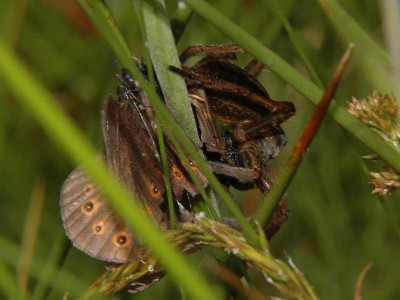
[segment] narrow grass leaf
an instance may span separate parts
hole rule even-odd
[[[57,274],[56,278],[54,277],[44,279],[45,282],[61,293],[67,292],[68,291],[71,296],[75,297],[79,296],[82,291],[89,285],[80,279],[64,270],[58,270],[57,266],[51,265],[46,266],[51,270],[52,274]],[[2,261],[7,264],[11,266],[15,268],[18,262],[17,258],[20,256],[21,251],[17,245],[5,238],[1,236],[0,239],[0,256]],[[41,276],[43,268],[46,264],[46,261],[37,257],[35,257],[32,261],[31,267],[29,271],[30,276],[35,279],[39,279]],[[1,276],[2,280],[6,277]]]
[[[367,33],[343,8],[337,0],[318,0],[319,3],[323,11],[346,43],[354,43],[358,49],[355,53],[355,57],[359,63],[366,77],[370,82],[372,86],[380,91],[389,93],[393,91],[399,92],[398,86],[396,83],[394,73],[394,68],[389,56],[383,48],[375,41]]]
[[[146,33],[145,39],[145,43],[151,56],[151,63],[154,67],[165,101],[175,120],[179,120],[181,127],[194,144],[200,144],[194,117],[184,79],[169,71],[169,65],[180,66],[180,63],[171,29],[166,14],[164,2],[160,0],[153,2],[137,0],[137,3],[142,3],[143,14],[143,21]],[[207,209],[213,218],[218,218],[219,214],[217,211],[218,207],[215,197],[211,190],[206,193],[193,172],[191,175],[199,191],[206,203]],[[180,147],[174,138],[175,147]],[[193,205],[194,210],[198,211],[197,205]],[[192,170],[189,166],[188,171]]]
[[[272,7],[275,11],[276,14],[281,21],[288,35],[293,46],[304,65],[307,69],[311,77],[316,84],[321,88],[323,88],[323,85],[316,71],[306,53],[303,48],[300,41],[297,37],[287,17],[282,10],[280,6],[279,1],[275,0],[272,1],[264,0],[265,4]]]
[[[72,246],[67,237],[63,234],[57,236],[58,237],[53,246],[44,266],[42,266],[41,273],[37,281],[37,283],[33,292],[31,298],[35,300],[46,299],[52,287],[51,282],[56,276],[58,271],[62,266]]]
[[[181,126],[185,132],[192,140],[197,145],[199,142],[196,126],[189,99],[189,97],[184,80],[181,76],[169,71],[169,65],[180,67],[180,62],[175,45],[175,43],[166,13],[164,3],[160,0],[153,1],[143,0],[143,14],[147,38],[146,45],[148,47],[154,68],[166,102],[175,120],[179,120]]]
[[[0,261],[0,292],[5,298],[10,299],[20,300],[21,299],[25,299],[24,295],[22,293],[22,289],[20,289],[16,281],[16,278],[10,271],[4,263]]]

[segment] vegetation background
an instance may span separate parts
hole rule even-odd
[[[289,188],[286,196],[292,215],[271,243],[272,252],[285,260],[285,251],[304,273],[321,299],[348,299],[352,297],[357,278],[365,265],[371,261],[373,265],[363,283],[363,299],[400,299],[400,256],[399,237],[384,211],[380,199],[372,194],[361,157],[371,151],[352,137],[328,117],[325,121]],[[14,283],[27,289],[29,297],[59,299],[71,286],[83,292],[104,270],[103,264],[70,247],[62,227],[58,203],[60,187],[74,166],[48,137],[0,80],[0,272],[12,276],[4,278],[0,291],[7,295],[5,286]],[[32,75],[50,91],[59,105],[79,126],[91,142],[97,146],[99,153],[103,150],[100,123],[100,108],[104,99],[115,91],[117,83],[115,76],[121,67],[110,47],[94,27],[91,21],[75,1],[39,0],[2,0],[0,4],[0,21],[1,37],[28,67]],[[398,23],[400,11],[391,9],[389,4],[397,1],[339,1],[287,0],[277,1],[290,22],[297,44],[289,36],[272,1],[246,0],[208,1],[217,9],[263,43],[306,76],[310,73],[296,49],[301,48],[315,70],[313,81],[319,79],[324,87],[328,83],[335,64],[343,53],[353,28],[350,23],[335,24],[328,16],[335,12],[324,6],[324,2],[340,3],[341,7],[369,38],[390,53],[399,44]],[[396,92],[396,85],[391,85],[389,75],[370,63],[379,60],[368,52],[365,45],[356,44],[356,53],[335,96],[338,103],[344,106],[353,97],[364,97],[373,89],[383,92]],[[276,174],[296,141],[314,106],[266,67],[259,78],[274,100],[294,101],[298,113],[283,125],[290,142],[278,160],[274,161],[271,172]],[[108,4],[133,54],[140,57],[144,47],[132,1],[109,1]],[[194,13],[177,45],[179,52],[192,44],[224,44],[232,41],[206,21]],[[120,299],[173,299],[181,297],[180,290],[167,277],[159,283],[141,293],[133,295],[119,295]],[[236,193],[242,209],[250,216],[260,198],[258,190],[242,194]],[[212,254],[205,250],[189,257],[196,267],[203,268],[204,259]],[[398,192],[386,199],[394,212],[399,211]],[[262,277],[252,274],[257,280],[256,285],[261,291],[266,284]],[[177,2],[167,0],[168,10],[172,16]],[[55,265],[62,270],[53,275],[48,265]],[[238,58],[242,64],[250,59],[250,55],[242,55]],[[216,276],[205,268],[211,282]],[[49,285],[43,278],[47,276],[52,276]]]

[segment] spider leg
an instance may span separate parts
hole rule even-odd
[[[253,58],[244,68],[251,76],[256,77],[257,77],[264,67],[265,65],[257,59]]]
[[[240,53],[244,52],[244,49],[238,45],[234,44],[230,44],[228,45],[196,45],[190,46],[184,50],[180,56],[181,63],[183,63],[189,58],[193,56],[202,55],[207,55],[206,60],[223,60],[232,61],[236,62],[236,53]]]
[[[208,164],[211,168],[213,172],[219,175],[223,175],[226,176],[240,180],[251,181],[259,178],[260,174],[259,170],[254,169],[241,167],[231,166],[224,163],[212,161],[208,161]]]
[[[200,75],[193,72],[188,68],[180,69],[170,65],[169,69],[174,72],[180,75],[190,81],[196,84],[200,85],[205,89],[224,92],[227,93],[238,94],[249,99],[250,102],[260,105],[268,109],[272,112],[279,112],[285,115],[286,119],[293,115],[295,113],[295,109],[293,103],[289,102],[276,102],[269,98],[254,92],[244,87],[237,84],[226,81],[218,80],[205,76]]]
[[[201,139],[205,146],[208,152],[213,152],[223,154],[226,150],[225,144],[221,138],[220,132],[214,119],[211,114],[206,97],[205,93],[203,89],[197,89],[190,94],[191,103],[194,108],[196,112],[196,118],[200,129]]]

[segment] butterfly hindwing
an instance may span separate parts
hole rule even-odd
[[[90,180],[84,171],[80,168],[76,168],[65,181],[61,190],[61,198],[60,202],[62,219],[68,236],[77,248],[98,259],[112,262],[121,263],[135,259],[138,255],[139,250],[137,241],[135,241],[131,233],[107,206],[105,201],[98,189]]]

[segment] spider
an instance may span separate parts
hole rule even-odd
[[[269,161],[278,155],[287,142],[286,136],[279,124],[285,121],[295,113],[294,105],[290,102],[276,102],[272,100],[265,89],[255,78],[264,66],[254,59],[242,69],[236,63],[236,53],[243,52],[242,47],[235,45],[199,45],[187,48],[181,55],[181,61],[185,62],[190,56],[203,54],[208,55],[193,67],[184,66],[180,69],[173,67],[169,67],[175,72],[183,76],[186,80],[192,104],[195,109],[197,119],[205,152],[210,160],[209,164],[216,173],[230,178],[230,184],[240,189],[253,187],[257,187],[264,192],[268,191],[270,187],[268,168]],[[228,130],[223,134],[216,123],[230,126]]]

